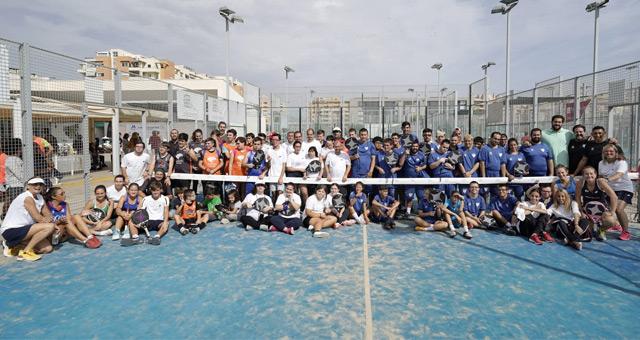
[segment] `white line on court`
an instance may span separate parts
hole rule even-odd
[[[363,250],[364,272],[364,281],[365,315],[366,319],[365,326],[365,339],[372,340],[373,338],[372,312],[371,305],[370,287],[369,266],[368,254],[367,231],[367,227],[363,225]]]

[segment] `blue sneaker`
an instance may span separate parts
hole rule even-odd
[[[122,234],[122,238],[124,239],[128,239],[132,237],[131,236],[128,226],[125,226],[125,228]]]
[[[120,239],[121,235],[121,234],[119,229],[114,229],[112,237],[112,241],[116,241]]]

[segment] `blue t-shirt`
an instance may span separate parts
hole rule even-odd
[[[478,161],[480,152],[476,147],[472,147],[469,151],[463,147],[462,146],[459,150],[463,156],[462,163],[463,166],[466,172],[472,169]],[[471,177],[477,177],[477,171],[476,171],[472,173]]]
[[[444,204],[446,208],[455,213],[458,213],[462,202],[460,201],[462,200],[458,200],[456,204],[454,205],[451,199],[447,199]]]
[[[350,157],[351,156],[359,153],[359,158],[351,161],[352,169],[352,175],[360,177],[364,177],[369,171],[371,164],[371,157],[376,155],[376,151],[375,146],[371,141],[367,141],[363,143],[359,143],[357,149],[349,152]]]
[[[248,176],[259,176],[264,170],[266,166],[266,156],[265,156],[261,163],[260,167],[256,168],[256,167],[249,169],[248,170]],[[255,152],[254,150],[251,150],[248,155],[248,163],[253,164],[254,160]]]
[[[485,164],[485,170],[495,172],[500,171],[501,164],[506,164],[506,154],[505,149],[498,145],[495,149],[489,146],[490,145],[486,145],[480,150],[479,157],[479,161],[483,161]]]
[[[558,189],[563,189],[567,191],[567,192],[571,197],[571,199],[575,199],[575,193],[576,185],[575,181],[573,177],[569,177],[570,181],[570,183],[569,187],[565,187],[561,184],[559,179],[555,181],[555,185],[556,184]]]
[[[53,218],[53,222],[57,221],[61,218],[67,215],[67,206],[66,202],[61,202],[59,208],[55,208],[52,203],[48,201],[47,204],[48,208],[51,213]]]
[[[504,217],[511,216],[515,208],[519,201],[516,197],[512,195],[508,195],[505,200],[501,200],[498,195],[491,198],[489,206],[489,210],[496,210]]]
[[[453,177],[453,170],[449,170],[444,167],[445,161],[438,165],[436,168],[432,169],[432,173],[434,177],[448,178]],[[438,161],[443,158],[448,158],[449,152],[442,154],[436,149],[430,154],[428,163],[430,164]]]
[[[433,206],[428,200],[424,198],[420,200],[418,207],[418,211],[425,213],[433,212],[434,211],[434,207]],[[432,224],[434,223],[438,220],[436,216],[424,216],[426,217],[422,217],[422,219]]]
[[[378,178],[396,178],[397,176],[397,172],[393,174],[391,174],[391,167],[387,163],[385,160],[386,151],[379,151],[376,157],[376,165],[380,167],[384,170],[385,174],[382,174],[378,173]],[[397,150],[392,150],[398,157],[398,163],[400,159],[402,155],[403,154],[398,154]],[[396,165],[393,167],[397,167],[397,163]]]
[[[366,196],[363,192],[360,197],[356,197],[356,192],[352,190],[349,197],[349,201],[350,201],[354,198],[356,198],[355,202],[352,206],[356,212],[356,213],[361,214],[363,211],[363,207],[367,200]]]
[[[395,199],[389,195],[386,196],[384,200],[381,200],[380,196],[378,195],[377,194],[374,198],[374,200],[382,204],[383,206],[381,209],[386,212],[387,210],[386,208],[390,207],[395,201]]]
[[[518,154],[513,154],[507,153],[506,158],[506,169],[509,174],[514,175],[514,169],[513,171],[515,164],[519,161],[526,161],[526,159],[524,155],[520,152],[516,153]]]
[[[464,211],[465,211],[469,212],[472,216],[477,217],[479,216],[482,211],[486,211],[486,203],[483,197],[479,195],[475,199],[470,197],[469,198],[469,194],[465,195],[465,204]]]
[[[540,143],[527,147],[521,146],[519,150],[525,157],[527,162],[530,166],[529,176],[546,176],[548,168],[547,163],[547,159],[553,159],[553,155],[550,148],[544,143]]]
[[[404,154],[405,159],[402,170],[404,177],[409,178],[416,178],[420,176],[415,170],[416,167],[421,167],[425,165],[427,160],[424,154],[420,150],[415,154]]]

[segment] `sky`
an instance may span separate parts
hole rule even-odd
[[[294,1],[276,0],[180,0],[112,0],[103,2],[80,0],[40,1],[0,1],[0,37],[20,42],[79,58],[94,56],[97,51],[119,48],[134,53],[166,59],[195,68],[198,73],[225,75],[226,49],[225,21],[217,12],[221,6],[228,6],[246,21],[230,26],[230,73],[232,77],[271,90],[285,87],[285,64],[297,70],[289,75],[288,87],[412,85],[437,85],[437,72],[429,66],[441,61],[440,84],[468,84],[484,77],[480,66],[490,61],[497,63],[488,70],[492,92],[501,93],[505,90],[506,15],[490,14],[492,7],[499,4],[498,0],[301,0]],[[533,88],[536,82],[559,76],[565,79],[592,72],[593,63],[594,12],[588,13],[584,10],[590,0],[522,0],[511,12],[511,89],[518,91]],[[640,60],[640,51],[636,36],[640,30],[640,7],[636,0],[612,0],[599,14],[599,70]]]

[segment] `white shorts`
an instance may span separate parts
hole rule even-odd
[[[270,193],[271,192],[275,192],[276,190],[279,191],[283,191],[284,193],[284,184],[271,183],[273,184],[269,184]]]

